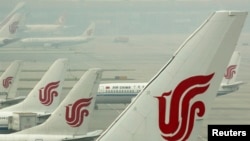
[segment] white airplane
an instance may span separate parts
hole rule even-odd
[[[53,33],[60,30],[69,27],[64,25],[65,19],[65,17],[63,15],[59,17],[55,24],[30,24],[22,25],[19,27],[19,31],[20,30],[24,32],[33,32],[31,33],[35,32],[44,33],[42,32],[49,33]]]
[[[130,103],[133,98],[142,90],[146,87],[147,83],[143,83],[112,83],[100,84],[97,95],[97,99],[96,104],[126,104]],[[217,96],[219,96],[227,94],[234,92],[238,90],[240,85],[244,84],[244,82],[240,81],[235,82],[238,73],[240,62],[240,53],[237,51],[235,51],[232,56],[228,65],[227,70],[220,85],[219,89],[217,92]]]
[[[129,104],[138,93],[143,90],[148,83],[144,82],[146,83],[110,83],[100,84],[99,87],[98,91],[97,96],[96,104]]]
[[[93,37],[93,36],[95,28],[95,23],[91,23],[89,27],[84,31],[82,35],[69,37],[40,37],[28,38],[24,38],[20,40],[23,44],[35,45],[52,46],[58,47],[67,45],[71,45],[83,43],[88,41],[94,38]]]
[[[90,140],[94,139],[102,133],[102,130],[97,130],[88,132],[88,126],[90,118],[91,118],[94,107],[98,86],[100,82],[101,78],[101,69],[91,69],[84,73],[84,74],[79,81],[75,85],[58,107],[47,120],[43,123],[34,127],[17,132],[9,134],[0,134],[0,141],[19,141],[23,140],[28,141],[68,141],[85,140]]]
[[[17,85],[19,80],[19,76],[21,69],[22,61],[20,60],[14,60],[9,66],[2,74],[0,78],[1,85],[0,86],[0,104],[2,109],[3,107],[15,104],[23,100],[25,98],[23,97],[16,97],[17,91]]]
[[[203,123],[203,119],[208,115],[215,97],[224,73],[235,48],[247,15],[247,12],[234,11],[217,11],[210,16],[180,47],[162,69],[150,80],[148,84],[113,122],[97,139],[96,141],[163,141],[167,140],[176,141],[191,141],[198,140],[198,135]]]
[[[28,112],[37,113],[38,117],[44,117],[48,116],[56,109],[60,102],[62,97],[61,90],[62,92],[62,86],[64,81],[64,77],[66,72],[68,61],[68,60],[63,58],[57,60],[52,64],[48,70],[43,76],[41,79],[30,92],[25,99],[21,102],[11,106],[1,109],[0,110],[0,130],[4,131],[8,130],[8,117],[13,115],[13,113],[18,112]]]
[[[15,13],[6,24],[3,25],[0,30],[0,47],[4,46],[10,43],[12,43],[18,40],[20,39],[14,36],[15,35],[19,24],[21,19],[22,19],[22,14],[18,13]]]

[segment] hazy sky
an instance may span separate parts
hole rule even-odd
[[[210,14],[212,12],[216,10],[239,10],[250,11],[250,0],[170,0],[26,0],[26,7],[27,15],[26,22],[31,24],[54,23],[60,15],[65,15],[65,24],[75,26],[66,32],[69,34],[80,34],[88,25],[92,21],[96,22],[97,26],[96,35],[121,35],[156,34],[190,33],[206,19]],[[12,0],[8,1],[2,0],[0,7],[2,10],[0,17],[2,19],[11,11],[19,0]],[[250,32],[250,19],[248,16],[243,32]]]

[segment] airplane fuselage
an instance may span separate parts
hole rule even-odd
[[[62,42],[78,42],[87,40],[83,37],[60,37],[50,38],[44,37],[46,38],[27,38],[20,40],[25,43],[30,43],[28,42],[33,43],[44,43],[49,42],[53,43]]]
[[[64,25],[53,24],[41,25],[43,24],[39,25],[39,24],[37,25],[25,25],[25,31],[28,32],[51,32],[56,31],[64,27],[62,26]]]
[[[132,98],[136,96],[147,84],[148,83],[120,83],[120,84],[115,83],[113,84],[100,84],[97,95],[96,103],[99,104],[127,104],[131,102]]]
[[[52,46],[71,45],[76,44],[83,43],[89,40],[89,38],[81,36],[77,36],[75,37],[55,37],[47,38],[49,37],[39,38],[27,38],[21,39],[21,42],[25,44],[34,45]]]
[[[129,104],[136,95],[142,90],[143,90],[147,83],[111,83],[109,84],[100,84],[97,95],[96,104]],[[239,88],[238,84],[237,86],[224,87],[220,86],[219,90],[217,92],[217,96],[223,95],[237,91]]]

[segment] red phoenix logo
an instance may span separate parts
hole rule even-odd
[[[3,86],[4,88],[8,88],[12,82],[13,77],[8,77],[4,79],[3,80]]]
[[[66,106],[66,113],[65,118],[67,122],[67,124],[68,124],[72,127],[78,127],[83,123],[84,119],[85,116],[86,118],[89,114],[89,111],[86,109],[83,108],[86,107],[90,105],[91,103],[92,98],[83,99],[85,98],[81,99],[80,99],[73,103],[74,104],[68,104],[70,105]]]
[[[170,141],[174,141],[181,140],[186,141],[189,137],[192,131],[194,123],[195,118],[195,114],[200,117],[204,116],[205,110],[205,104],[201,101],[197,101],[191,102],[191,99],[195,97],[197,95],[202,94],[207,90],[209,86],[209,82],[212,78],[214,75],[214,73],[211,74],[206,76],[201,75],[190,77],[180,82],[174,90],[175,91],[164,92],[161,96],[157,97],[159,109],[158,110],[159,115],[158,124],[160,129],[162,133],[162,137],[166,140]],[[166,104],[167,98],[165,97],[172,95],[172,97],[170,101],[170,107],[169,115],[170,115],[168,123],[166,123],[166,108],[167,110]],[[198,112],[196,111],[198,108]]]
[[[236,65],[231,65],[227,67],[226,75],[225,73],[224,76],[226,79],[231,79],[236,72],[235,69],[236,69]]]
[[[40,101],[43,105],[48,106],[52,104],[53,100],[53,98],[58,96],[58,92],[55,90],[53,89],[56,89],[59,85],[60,81],[56,81],[58,82],[52,82],[48,84],[44,87],[43,86],[40,90],[39,88],[39,97]]]
[[[92,35],[93,31],[94,30],[90,29],[87,31],[87,35],[89,36]]]
[[[14,34],[16,31],[18,27],[18,23],[20,22],[17,21],[13,22],[13,23],[9,25],[9,32],[12,34]]]

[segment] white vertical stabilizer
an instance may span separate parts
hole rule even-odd
[[[9,66],[3,73],[0,78],[0,84],[1,82],[0,89],[0,93],[2,98],[7,99],[11,99],[16,97],[17,90],[17,86],[19,79],[19,74],[21,69],[22,61],[20,60],[14,60]]]
[[[97,140],[102,141],[161,141],[165,140],[172,141],[192,141],[197,140],[200,128],[201,128],[203,119],[205,118],[209,111],[212,103],[215,97],[226,68],[229,62],[231,56],[235,48],[240,34],[246,18],[247,12],[233,11],[217,11],[210,16],[181,46],[165,66],[152,78],[148,84],[136,97],[131,103],[117,118]]]
[[[226,69],[226,72],[224,74],[223,81],[222,79],[222,84],[233,84],[235,81],[238,74],[240,64],[241,56],[240,57],[240,52],[236,51],[235,51],[232,56],[230,61]]]
[[[83,36],[87,38],[92,38],[94,34],[95,28],[95,24],[93,21],[84,32],[82,35]]]
[[[88,132],[88,124],[93,112],[95,103],[97,90],[101,79],[102,73],[101,69],[97,68],[92,68],[83,74],[81,78],[74,86],[67,96],[61,103],[58,107],[47,120],[42,124],[32,128],[17,132],[14,134],[31,134],[35,135],[38,134],[51,135],[66,136],[70,135],[74,136],[81,135],[86,135]]]
[[[68,63],[67,59],[62,58],[55,61],[50,67],[41,79],[35,86],[23,101],[15,105],[5,108],[1,109],[1,112],[11,112],[9,111],[18,112],[23,112],[50,113],[54,111],[56,109],[60,102],[62,95],[61,90],[62,92],[62,87]]]
[[[12,38],[17,31],[17,29],[21,19],[22,19],[22,14],[18,13],[15,13],[5,25],[3,25],[3,26],[0,30],[0,38],[3,38],[8,39]],[[4,40],[3,40],[2,42],[8,42]]]
[[[17,3],[17,4],[11,12],[0,22],[0,29],[12,18],[14,14],[22,11],[25,7],[26,2],[21,2]]]

